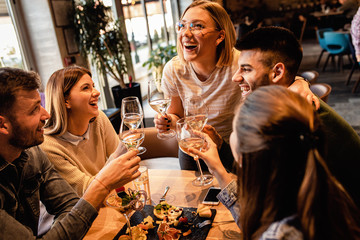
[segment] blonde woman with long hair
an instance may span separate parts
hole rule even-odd
[[[165,94],[171,98],[171,104],[167,112],[167,116],[156,115],[154,121],[155,125],[159,132],[163,132],[175,127],[176,120],[184,116],[184,102],[187,97],[196,96],[201,96],[205,103],[208,109],[208,124],[215,128],[223,139],[219,144],[220,154],[223,163],[229,171],[233,168],[233,158],[228,143],[229,137],[232,130],[231,124],[234,114],[234,109],[241,96],[241,90],[236,83],[232,82],[232,78],[238,68],[238,59],[241,53],[234,48],[236,40],[236,36],[234,27],[229,16],[223,7],[219,4],[215,2],[204,0],[198,0],[189,5],[183,13],[178,23],[177,30],[177,48],[178,56],[175,57],[165,65],[162,80],[163,90]],[[179,155],[180,165],[182,169],[193,170],[198,169],[192,158],[179,150]],[[310,95],[312,100],[319,102],[310,91],[308,85],[305,81],[300,80],[293,83],[292,88],[304,93],[304,95]],[[210,126],[204,128],[205,132],[210,131]],[[207,165],[202,165],[206,169]]]

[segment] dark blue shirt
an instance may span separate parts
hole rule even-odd
[[[9,163],[0,157],[0,239],[33,239],[37,238],[37,232],[39,217],[39,204],[41,200],[49,213],[55,215],[55,220],[52,228],[41,238],[48,239],[80,239],[86,234],[97,214],[96,209],[85,200],[79,198],[71,187],[57,172],[39,147],[33,147],[21,153],[20,157],[11,163]]]

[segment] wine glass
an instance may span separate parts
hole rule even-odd
[[[208,109],[203,100],[201,96],[193,96],[185,98],[184,108],[185,112],[185,120],[190,127],[194,130],[198,131],[202,131],[203,128],[207,122],[208,118]]]
[[[124,143],[128,150],[132,149],[138,149],[139,151],[138,155],[139,155],[145,152],[146,150],[142,152],[140,151],[139,147],[142,143],[144,140],[145,135],[144,130],[143,123],[140,119],[139,123],[127,122],[127,121],[126,117],[121,121],[119,137],[120,135],[120,140]],[[138,128],[133,128],[133,126],[138,124]]]
[[[125,125],[126,125],[133,130],[138,128],[144,117],[143,110],[139,100],[138,97],[134,96],[130,96],[122,99],[121,110],[121,116],[123,120]],[[145,153],[146,152],[146,148],[144,147],[138,146],[139,154]]]
[[[161,80],[157,79],[150,78],[148,82],[148,98],[149,104],[153,110],[154,110],[159,113],[163,116],[166,116],[166,112],[169,106],[170,106],[171,100],[169,97],[165,97],[163,93],[161,92],[159,84],[156,83]],[[175,131],[170,129],[167,132],[161,133],[158,132],[157,137],[160,139],[167,139],[175,136],[176,132]]]
[[[147,197],[147,195],[145,191],[141,190],[133,190],[129,188],[127,194],[126,192],[114,193],[108,196],[106,200],[106,204],[110,207],[111,207],[117,210],[124,215],[125,219],[126,219],[128,230],[129,228],[129,236],[132,237],[131,231],[131,227],[129,219],[130,215],[133,211],[138,211],[142,210],[145,204]]]
[[[176,124],[177,140],[178,140],[180,149],[184,152],[193,157],[196,162],[198,169],[200,173],[200,176],[194,179],[192,183],[195,186],[205,186],[211,184],[213,180],[213,176],[209,174],[203,174],[199,160],[199,159],[198,155],[195,155],[189,152],[188,149],[190,147],[194,148],[200,151],[203,146],[204,146],[205,142],[205,140],[199,136],[195,134],[193,130],[184,118],[177,120]]]

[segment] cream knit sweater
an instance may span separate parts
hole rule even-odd
[[[82,140],[77,146],[73,144],[63,140],[58,137],[49,135],[45,135],[45,140],[40,146],[47,155],[49,159],[54,165],[57,170],[65,180],[67,180],[79,195],[81,197],[95,176],[102,168],[105,164],[107,159],[116,149],[120,141],[111,123],[105,114],[101,111],[99,111],[99,116],[89,126],[89,139]],[[127,150],[124,146],[124,152]]]

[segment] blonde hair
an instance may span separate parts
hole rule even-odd
[[[233,48],[236,42],[236,38],[235,29],[229,16],[223,7],[218,3],[205,0],[199,0],[195,1],[186,8],[181,17],[180,20],[184,17],[185,13],[190,9],[195,7],[199,7],[204,10],[208,12],[211,17],[214,21],[218,30],[225,30],[225,37],[223,41],[217,46],[217,58],[218,58],[216,66],[218,67],[227,66],[231,65],[233,58]],[[179,40],[177,43],[177,51],[179,57],[182,62],[187,62],[184,58],[183,51],[181,47]]]
[[[90,71],[82,67],[78,66],[71,66],[56,71],[52,74],[46,86],[45,94],[46,100],[46,109],[49,113],[50,117],[45,125],[45,134],[52,135],[63,135],[67,130],[68,123],[67,121],[68,115],[67,110],[65,105],[65,101],[70,93],[70,91],[75,84],[81,79],[81,77],[87,74],[91,77]]]

